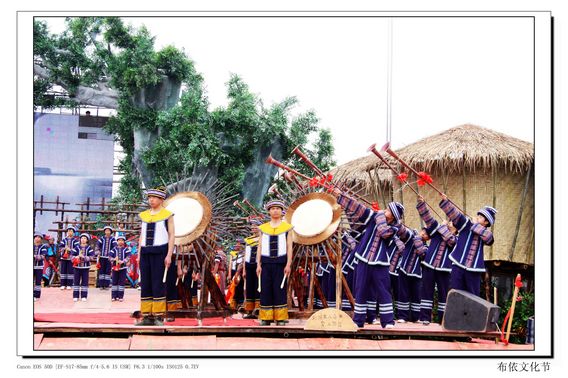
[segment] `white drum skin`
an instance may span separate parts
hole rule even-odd
[[[195,230],[200,223],[203,217],[204,210],[201,204],[196,199],[184,197],[186,198],[177,198],[169,203],[166,208],[175,214],[174,221],[176,237],[181,237],[187,235]]]
[[[294,227],[294,231],[298,234],[305,237],[311,237],[319,234],[325,231],[332,221],[333,217],[333,210],[331,205],[326,201],[319,199],[313,199],[301,204],[295,211],[290,222]]]

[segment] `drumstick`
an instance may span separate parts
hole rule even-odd
[[[287,275],[284,275],[280,286],[280,289],[283,289],[284,284],[287,277]]]
[[[261,283],[260,276],[258,282],[258,287],[257,291],[260,292],[261,292]]]
[[[191,288],[193,288],[194,282],[194,281],[192,278],[191,284]]]
[[[165,283],[166,281],[167,273],[168,269],[169,268],[165,267],[163,277],[163,281],[161,282]]]

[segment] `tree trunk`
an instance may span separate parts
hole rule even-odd
[[[161,81],[155,85],[146,87],[139,90],[131,97],[131,103],[136,107],[140,109],[149,109],[157,111],[166,110],[175,106],[179,99],[181,86],[181,82],[163,75]],[[138,173],[142,181],[143,185],[147,188],[152,185],[155,178],[155,174],[149,171],[146,167],[142,159],[142,155],[146,149],[151,148],[161,133],[158,128],[151,130],[144,128],[136,128],[133,133],[134,139],[134,146],[133,167]]]
[[[269,145],[262,146],[255,151],[254,160],[246,167],[242,190],[243,198],[246,198],[257,207],[262,208],[262,204],[264,196],[268,189],[273,178],[277,172],[277,168],[272,165],[264,163],[270,153],[276,160],[282,160],[283,148],[281,140],[279,138]]]

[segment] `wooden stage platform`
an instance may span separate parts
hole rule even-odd
[[[479,333],[447,331],[437,324],[424,325],[415,323],[396,324],[393,329],[384,329],[377,325],[368,325],[354,332],[304,330],[305,318],[294,318],[285,326],[260,326],[257,320],[242,319],[239,313],[227,318],[205,318],[200,326],[195,319],[181,318],[159,327],[145,327],[135,326],[136,319],[128,317],[130,313],[139,308],[139,290],[127,289],[124,302],[111,302],[109,292],[94,288],[89,288],[89,298],[87,302],[72,302],[72,290],[61,290],[57,288],[42,288],[42,299],[34,303],[34,321],[35,349],[40,350],[236,350],[440,350],[496,350],[503,351],[534,350],[534,345],[506,345],[494,342],[499,333]]]

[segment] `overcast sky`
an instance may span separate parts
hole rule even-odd
[[[258,94],[267,106],[288,96],[297,96],[300,103],[294,113],[314,109],[321,120],[319,125],[332,130],[336,151],[335,157],[339,165],[365,155],[369,145],[375,142],[382,145],[386,140],[388,18],[159,18],[124,18],[135,26],[145,24],[156,39],[156,48],[171,44],[184,49],[204,77],[211,108],[227,104],[225,84],[233,72],[240,75],[254,93]],[[393,18],[392,124],[392,146],[399,148],[452,127],[469,123],[493,129],[533,143],[533,22],[531,18]],[[62,19],[50,18],[48,22],[51,32],[60,32],[63,26]]]

